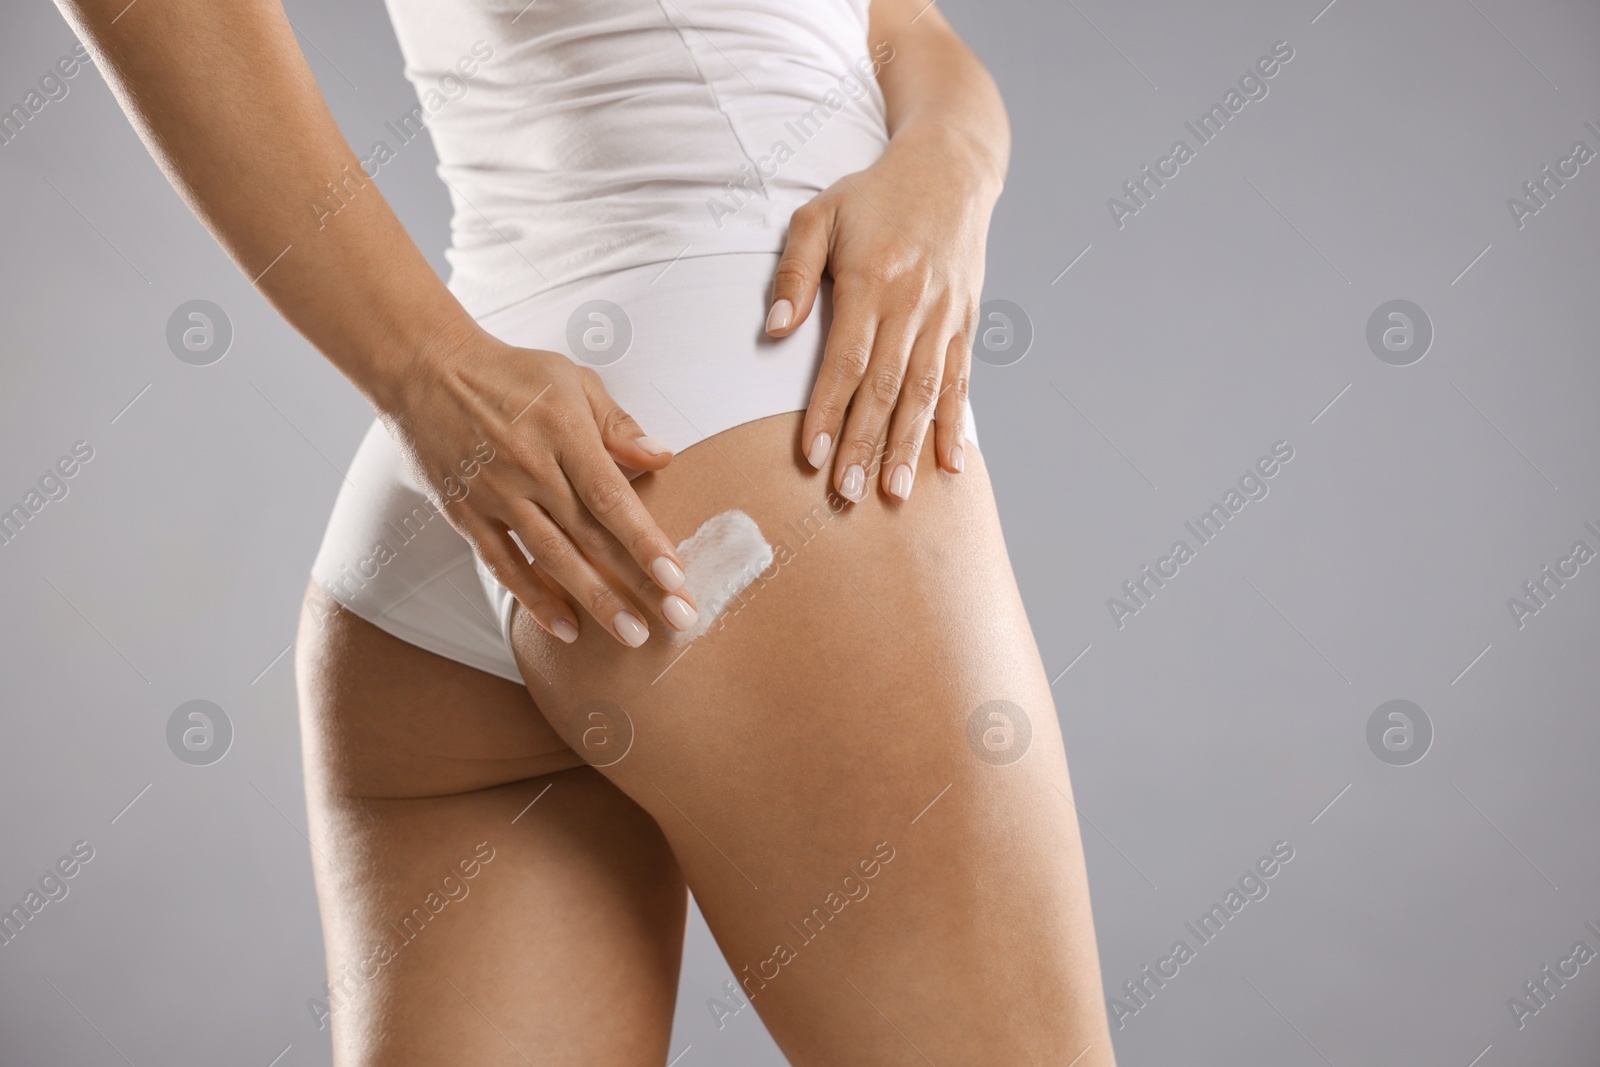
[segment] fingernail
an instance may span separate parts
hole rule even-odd
[[[687,631],[695,625],[698,617],[697,612],[694,607],[681,597],[675,595],[666,597],[660,608],[664,617],[678,631]]]
[[[894,470],[891,476],[889,490],[891,494],[903,500],[907,500],[913,484],[913,476],[911,468],[905,464],[900,464]]]
[[[950,464],[956,472],[964,472],[964,450],[962,446],[958,445],[952,448],[950,455]]]
[[[864,494],[864,470],[859,464],[849,466],[846,471],[840,487],[840,494],[853,502],[859,502]]]
[[[578,634],[578,630],[571,622],[564,618],[558,618],[552,621],[550,628],[554,635],[564,642],[570,644],[576,641]]]
[[[651,564],[651,573],[654,579],[665,591],[670,592],[677,590],[683,585],[686,579],[684,572],[673,560],[665,556],[659,556]]]
[[[636,648],[643,644],[648,638],[648,629],[642,621],[627,611],[621,611],[614,617],[613,624],[614,629],[620,638],[629,646]]]
[[[815,469],[821,469],[831,448],[831,435],[824,433],[820,433],[813,440],[807,454],[807,460]]]
[[[667,453],[671,450],[660,440],[652,436],[643,436],[636,439],[634,443],[643,451],[652,455],[659,455]]]
[[[768,333],[786,328],[793,318],[794,306],[788,299],[779,299],[771,307],[766,324]]]

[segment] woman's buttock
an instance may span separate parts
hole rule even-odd
[[[513,641],[542,714],[568,743],[659,823],[736,974],[780,1041],[805,1041],[807,1017],[861,1008],[844,976],[870,990],[903,989],[912,972],[952,986],[1013,987],[1041,943],[1075,946],[1041,965],[1051,979],[1024,995],[1046,1013],[1079,959],[1093,956],[1081,926],[1082,872],[1062,846],[1076,835],[1070,787],[1054,703],[1006,554],[985,465],[976,448],[961,475],[921,461],[909,500],[896,501],[875,489],[858,505],[840,500],[796,448],[801,415],[794,412],[735,427],[635,482],[643,501],[671,538],[683,539],[712,516],[734,508],[751,516],[774,551],[772,561],[701,638],[680,646],[658,626],[640,649],[626,649],[596,624],[571,645],[559,644],[520,609],[513,609]],[[813,939],[808,917],[841,910],[845,893],[865,901],[839,933]],[[915,945],[911,932],[926,927],[939,949]],[[834,1050],[805,1062],[840,1062]]]

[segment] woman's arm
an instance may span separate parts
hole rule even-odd
[[[57,0],[65,16],[87,45],[159,166],[237,264],[285,317],[357,386],[383,417],[448,518],[504,583],[550,632],[571,641],[579,624],[555,586],[564,587],[625,644],[642,644],[645,628],[620,590],[629,589],[653,607],[682,584],[681,562],[615,465],[657,470],[671,459],[606,394],[596,375],[557,354],[511,349],[480,329],[433,272],[343,138],[315,84],[278,0]],[[508,535],[513,529],[538,559],[541,567],[530,570]]]
[[[870,8],[869,41],[888,41],[895,59],[882,65],[877,76],[886,102],[888,131],[892,139],[914,137],[919,133],[951,137],[950,150],[973,156],[968,161],[987,171],[994,184],[987,190],[997,198],[1007,171],[1010,149],[1010,129],[1003,101],[991,76],[934,5],[926,0],[872,0]]]
[[[935,456],[947,472],[963,469],[962,424],[970,364],[970,345],[982,289],[985,244],[991,211],[1004,183],[1011,138],[1003,104],[992,78],[928,0],[871,0],[869,39],[892,48],[877,72],[887,107],[888,149],[871,168],[841,180],[794,214],[787,246],[776,275],[769,334],[789,334],[810,313],[824,267],[834,278],[834,316],[819,377],[803,424],[801,445],[812,464],[821,469],[836,441],[833,482],[842,495],[857,501],[865,495],[865,475],[886,440],[881,479],[884,491],[903,499],[909,492],[930,417],[935,421]]]

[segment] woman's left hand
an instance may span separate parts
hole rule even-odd
[[[978,144],[939,128],[906,128],[896,133],[882,157],[869,168],[843,178],[793,213],[785,251],[777,269],[767,333],[781,338],[796,329],[812,311],[824,268],[833,278],[833,316],[820,372],[802,425],[801,448],[811,464],[820,470],[834,451],[833,486],[845,498],[858,502],[865,496],[867,474],[881,458],[882,490],[902,500],[908,497],[930,417],[935,423],[935,457],[944,470],[958,474],[964,467],[963,426],[971,350],[982,287],[987,229],[1001,183],[1000,170]]]

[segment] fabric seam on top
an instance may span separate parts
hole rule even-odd
[[[674,21],[667,9],[670,0],[656,0],[667,22],[675,31],[685,52],[702,84],[710,95],[713,106],[724,119],[734,143],[754,174],[759,185],[762,199],[771,200],[765,181],[732,117],[723,106],[718,92],[704,71],[692,47],[685,37],[683,28]],[[739,76],[748,82],[744,75],[731,61],[727,61]],[[705,32],[691,26],[703,36]]]

